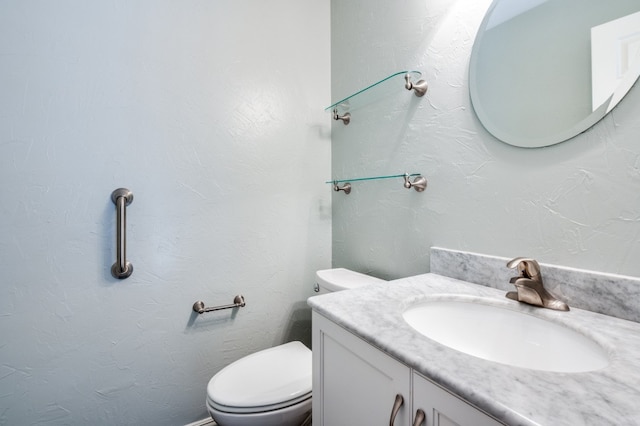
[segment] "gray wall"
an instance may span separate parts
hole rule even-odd
[[[330,267],[330,189],[324,183],[330,173],[330,118],[321,110],[330,100],[329,3],[323,0],[119,1],[110,2],[12,0],[0,2],[0,283],[0,425],[56,424],[101,425],[181,425],[206,417],[205,390],[209,378],[225,365],[253,351],[298,338],[309,340],[310,314],[305,301],[312,293],[315,270]],[[120,186],[130,187],[136,197],[128,210],[128,256],[134,266],[134,274],[122,282],[111,277],[110,268],[115,259],[115,212],[109,194]],[[228,310],[197,317],[190,308],[200,298],[210,305],[230,303],[237,293],[246,296],[247,306],[234,315]]]
[[[491,0],[402,0],[398,2],[379,0],[332,1],[332,96],[336,100],[398,70],[415,69],[422,71],[430,86],[427,95],[419,100],[404,90],[400,80],[397,91],[373,97],[367,106],[353,111],[351,125],[332,124],[332,165],[334,178],[348,178],[420,172],[429,180],[429,188],[421,194],[403,189],[401,180],[355,183],[351,195],[333,194],[333,263],[386,278],[407,276],[429,271],[429,247],[436,246],[508,257],[533,256],[543,262],[640,277],[640,142],[640,91],[636,86],[610,115],[585,133],[565,143],[547,148],[530,150],[508,146],[489,135],[475,117],[468,94],[468,65],[474,37]]]

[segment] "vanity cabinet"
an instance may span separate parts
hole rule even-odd
[[[422,409],[425,414],[426,418],[422,425],[429,426],[502,426],[503,424],[426,378],[416,372],[413,372],[412,396],[413,402],[413,410],[414,416],[418,409]]]
[[[407,366],[381,351],[317,313],[313,312],[312,338],[313,342],[313,426],[369,426],[389,424],[392,412],[397,407],[394,426],[497,426],[503,424],[432,382]],[[424,421],[416,423],[417,410],[423,410],[425,417]],[[399,405],[399,394],[402,398],[402,405]]]

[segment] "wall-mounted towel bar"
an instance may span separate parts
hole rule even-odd
[[[350,182],[376,180],[394,178],[404,178],[404,187],[408,189],[412,188],[419,192],[423,192],[427,186],[427,180],[418,173],[410,174],[406,173],[404,174],[370,177],[336,180],[326,181],[325,183],[333,184],[334,191],[344,191],[346,195],[351,192],[352,186]],[[341,187],[339,183],[345,183]],[[415,178],[412,180],[409,178]]]
[[[193,307],[193,311],[197,312],[198,314],[202,314],[202,313],[220,310],[246,306],[245,300],[242,295],[236,295],[233,300],[232,304],[225,305],[212,307],[205,307],[204,301],[198,301],[194,303]]]
[[[130,276],[133,271],[133,267],[131,263],[126,260],[126,206],[130,205],[133,200],[133,196],[132,192],[125,188],[118,188],[111,193],[111,198],[116,207],[117,220],[116,231],[116,252],[117,261],[112,265],[111,272],[113,277],[120,279],[124,279]]]

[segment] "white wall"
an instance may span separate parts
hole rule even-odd
[[[329,3],[322,0],[115,1],[110,2],[15,0],[0,2],[0,265],[0,424],[181,425],[205,417],[205,387],[210,377],[226,364],[253,351],[297,338],[308,340],[311,319],[305,298],[313,294],[314,271],[330,266],[330,190],[324,183],[330,173],[329,116],[322,111],[330,99]],[[128,210],[128,256],[135,268],[132,277],[122,281],[111,278],[110,268],[115,259],[115,212],[109,194],[120,186],[131,188],[135,198]],[[237,293],[246,296],[247,306],[234,314],[227,310],[198,317],[190,308],[200,298],[210,305],[230,303]]]
[[[332,1],[332,94],[335,100],[403,68],[423,70],[430,89],[423,99],[414,98],[399,85],[396,93],[354,112],[350,126],[333,123],[332,142],[333,178],[351,178],[421,171],[429,181],[429,188],[421,194],[403,189],[401,179],[354,184],[351,195],[333,194],[333,266],[345,266],[389,279],[429,271],[429,246],[438,246],[509,257],[532,256],[543,262],[608,272],[640,276],[640,140],[640,91],[636,86],[611,114],[590,130],[565,143],[548,148],[529,150],[508,146],[489,135],[475,117],[468,94],[468,64],[474,38],[490,0],[402,0],[394,3],[382,0]]]

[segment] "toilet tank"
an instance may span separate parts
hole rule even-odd
[[[325,294],[331,292],[356,288],[375,283],[382,283],[387,281],[343,268],[335,268],[331,269],[320,270],[316,272],[316,284],[315,289],[318,294]]]

